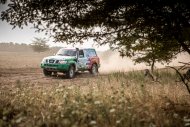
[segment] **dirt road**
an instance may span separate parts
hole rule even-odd
[[[29,84],[47,85],[60,84],[68,85],[72,83],[72,84],[76,84],[84,82],[88,80],[97,80],[98,77],[95,77],[89,74],[88,72],[82,73],[77,74],[75,78],[73,79],[67,79],[64,74],[59,73],[58,76],[45,77],[42,72],[42,69],[40,68],[15,68],[13,69],[0,69],[0,84],[6,85],[24,83]]]

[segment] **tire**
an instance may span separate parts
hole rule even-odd
[[[74,66],[70,66],[68,72],[66,74],[67,78],[71,79],[74,78],[75,74],[75,70]]]
[[[93,64],[90,70],[90,73],[93,75],[98,75],[98,66],[95,64]]]
[[[51,76],[52,72],[50,71],[45,70],[47,69],[43,69],[43,74],[46,76]]]

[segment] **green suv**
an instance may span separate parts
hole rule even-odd
[[[55,73],[60,72],[65,73],[68,78],[72,78],[74,77],[76,72],[81,71],[89,71],[91,74],[96,75],[98,74],[98,69],[100,66],[100,61],[94,48],[85,48],[81,49],[75,48],[61,48],[57,53],[55,56],[50,56],[43,58],[42,62],[41,63],[41,67],[45,76],[51,76],[53,72]]]

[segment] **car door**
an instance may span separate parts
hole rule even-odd
[[[88,59],[87,58],[85,55],[83,50],[79,50],[78,60],[78,64],[77,65],[79,66],[77,66],[79,70],[86,70],[87,68],[87,64],[86,64]]]
[[[94,64],[95,62],[99,67],[99,62],[100,64],[99,59],[99,58],[96,53],[95,49],[87,49],[88,54],[87,52],[88,56],[86,57],[89,58],[91,64],[90,65]]]

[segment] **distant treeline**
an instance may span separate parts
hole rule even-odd
[[[32,52],[33,51],[31,47],[29,46],[31,45],[24,44],[20,44],[11,42],[9,43],[0,43],[0,51],[16,52]]]
[[[10,42],[11,43],[0,42],[0,51],[15,52],[33,52],[33,50],[30,45],[27,44],[23,44],[22,42],[22,44]],[[58,51],[61,47],[52,47],[46,52],[52,52],[53,53]]]

